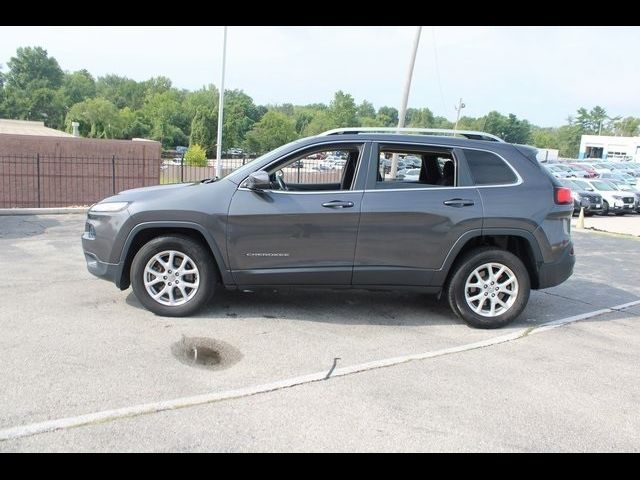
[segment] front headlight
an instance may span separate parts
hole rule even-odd
[[[623,197],[619,195],[613,195],[613,198],[619,200],[621,200]]]
[[[98,203],[92,206],[89,211],[96,213],[111,213],[120,211],[124,209],[128,206],[130,202],[107,202],[103,203]]]

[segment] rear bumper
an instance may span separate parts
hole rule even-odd
[[[575,262],[575,256],[572,242],[571,241],[567,247],[566,247],[559,260],[555,262],[541,264],[538,270],[538,288],[540,289],[552,287],[560,284],[566,280],[572,275]]]

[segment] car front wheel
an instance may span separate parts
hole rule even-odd
[[[446,290],[448,301],[453,311],[469,325],[478,328],[498,328],[508,324],[517,318],[526,306],[530,292],[530,280],[528,272],[521,260],[510,252],[490,247],[485,247],[472,250],[466,254],[456,263]]]
[[[210,253],[207,248],[200,243],[186,236],[178,235],[158,237],[150,241],[139,250],[133,260],[130,273],[133,290],[139,301],[149,310],[158,315],[176,317],[191,315],[204,306],[212,296],[216,282],[216,273]]]

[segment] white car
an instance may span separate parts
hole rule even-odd
[[[596,192],[602,196],[603,200],[603,208],[602,215],[608,215],[611,211],[616,215],[622,215],[633,212],[635,204],[635,198],[633,194],[629,192],[624,192],[620,190],[614,185],[606,181],[597,179],[590,180],[582,179],[576,179],[572,181],[585,189],[583,190]]]
[[[419,181],[420,170],[419,168],[415,168],[413,169],[403,170],[399,172],[398,173],[397,178],[402,180],[403,181],[411,181],[415,182]]]

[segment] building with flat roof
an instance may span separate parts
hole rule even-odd
[[[618,161],[623,160],[627,160],[640,161],[640,137],[632,137],[589,135],[582,135],[579,151],[579,158],[582,159],[590,158],[595,159],[602,159]]]
[[[72,137],[73,135],[62,131],[46,127],[42,121],[28,121],[24,120],[2,119],[0,117],[0,134],[31,135],[36,136],[59,137]]]

